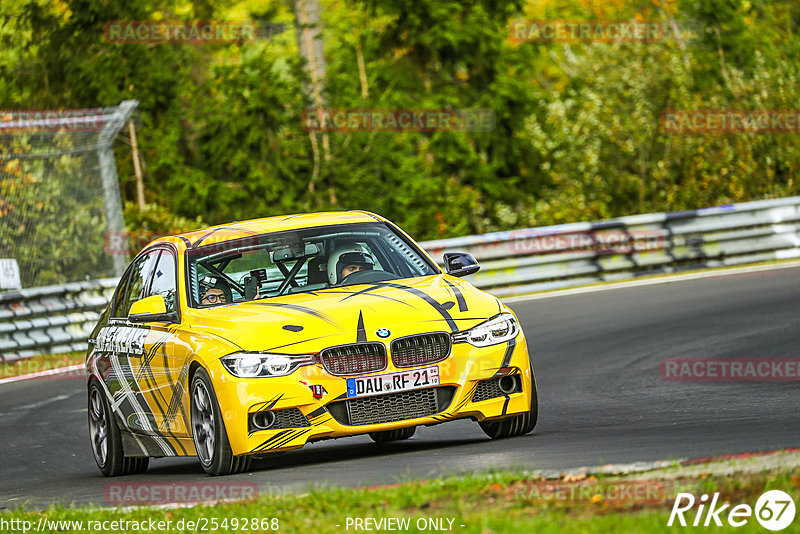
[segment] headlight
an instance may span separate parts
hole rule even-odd
[[[484,347],[501,343],[508,341],[516,336],[519,330],[516,318],[511,313],[504,313],[497,317],[481,324],[465,332],[454,335],[454,342],[467,342],[476,347]]]
[[[279,376],[285,376],[294,372],[297,368],[314,363],[314,355],[295,355],[241,352],[222,357],[222,364],[235,376],[241,378],[249,378]]]

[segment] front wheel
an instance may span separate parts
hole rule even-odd
[[[538,419],[538,394],[535,376],[532,365],[531,368],[531,382],[532,386],[531,397],[531,404],[528,412],[498,420],[480,422],[479,425],[486,435],[493,439],[500,439],[525,435],[531,432],[536,426]]]
[[[125,457],[123,447],[121,433],[113,416],[109,402],[101,386],[95,379],[89,385],[88,402],[88,416],[90,437],[93,455],[102,474],[109,477],[142,473],[147,470],[149,463],[149,457]]]
[[[250,457],[233,455],[228,439],[218,402],[209,376],[206,370],[199,367],[193,376],[191,386],[191,421],[193,433],[193,439],[199,460],[205,472],[213,476],[233,474],[248,470],[250,463]]]

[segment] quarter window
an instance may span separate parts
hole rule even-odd
[[[158,257],[161,251],[151,251],[139,257],[135,262],[132,268],[127,290],[127,294],[123,308],[122,307],[120,317],[127,317],[132,304],[145,296],[145,292]]]
[[[167,312],[173,312],[177,311],[176,302],[176,291],[177,287],[175,267],[176,263],[174,254],[170,251],[166,250],[162,250],[152,276],[152,282],[147,296],[156,295],[163,295],[166,305]]]

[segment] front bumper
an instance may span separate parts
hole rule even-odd
[[[243,379],[233,377],[217,360],[209,371],[212,376],[233,454],[258,454],[298,448],[312,441],[422,425],[431,425],[462,418],[473,418],[479,421],[524,413],[530,409],[532,386],[532,372],[525,338],[521,331],[512,342],[481,348],[464,343],[453,344],[450,356],[439,364],[440,389],[450,389],[437,395],[436,413],[397,421],[362,424],[344,424],[350,422],[342,413],[342,401],[346,399],[346,378],[330,375],[319,364],[303,367],[286,377]],[[248,414],[263,410],[282,410],[291,408],[298,408],[307,422],[306,426],[250,431],[248,424]],[[521,391],[482,400],[474,399],[479,382],[504,375],[518,375],[521,383]],[[397,371],[390,361],[387,369],[369,376]],[[313,390],[323,395],[316,399]],[[375,397],[384,397],[395,394],[390,393]]]

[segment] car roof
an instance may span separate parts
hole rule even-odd
[[[218,243],[234,239],[245,238],[249,236],[281,231],[332,225],[365,222],[383,221],[384,219],[372,213],[363,211],[340,211],[276,216],[244,221],[237,221],[230,223],[196,230],[186,233],[163,237],[156,240],[148,246],[166,242],[182,244],[187,248],[191,248]]]

